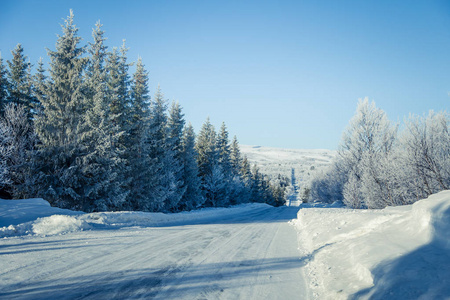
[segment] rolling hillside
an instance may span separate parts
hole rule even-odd
[[[301,188],[302,183],[308,183],[317,171],[330,164],[337,151],[320,149],[287,149],[259,146],[241,145],[240,147],[242,154],[247,156],[248,160],[252,163],[256,163],[259,165],[261,172],[273,177],[281,174],[290,177],[292,169],[294,169],[298,184]]]

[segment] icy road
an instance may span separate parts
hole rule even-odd
[[[208,220],[191,220],[158,227],[136,227],[101,228],[58,235],[47,236],[31,235],[0,239],[0,299],[219,299],[308,299],[306,284],[303,275],[303,262],[298,248],[295,228],[287,223],[296,217],[298,208],[261,206],[249,211],[238,211],[234,214]]]

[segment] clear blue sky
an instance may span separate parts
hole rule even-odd
[[[159,82],[166,97],[170,100],[178,100],[184,109],[187,120],[192,122],[197,132],[208,115],[218,128],[223,120],[232,135],[237,135],[241,144],[259,145],[289,148],[321,148],[334,149],[338,146],[342,133],[355,111],[358,99],[367,96],[386,112],[392,121],[401,121],[410,113],[423,114],[431,110],[447,110],[450,102],[450,2],[446,1],[293,1],[130,1],[38,1],[0,0],[0,49],[5,60],[11,58],[10,51],[20,42],[33,64],[41,56],[48,61],[45,48],[55,49],[56,35],[61,33],[60,26],[72,7],[75,14],[75,21],[84,44],[91,40],[91,31],[98,19],[103,23],[109,46],[120,46],[124,38],[129,48],[129,59],[134,62],[140,54],[150,74],[150,86],[152,95]]]

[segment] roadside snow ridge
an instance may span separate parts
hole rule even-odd
[[[450,191],[444,191],[408,206],[390,207],[379,210],[355,210],[343,208],[301,208],[295,221],[299,236],[299,247],[309,259],[306,269],[314,297],[318,299],[347,299],[353,297],[359,299],[414,299],[422,297],[424,299],[450,299]]]

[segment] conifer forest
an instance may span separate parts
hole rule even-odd
[[[207,118],[197,135],[190,123],[186,123],[182,108],[178,102],[168,103],[159,85],[152,96],[148,82],[149,74],[139,57],[135,63],[129,62],[125,42],[121,47],[109,49],[105,44],[106,36],[99,21],[93,28],[91,41],[82,46],[72,10],[63,25],[54,50],[47,49],[48,57],[39,60],[35,65],[29,62],[24,48],[19,44],[12,51],[12,59],[5,62],[0,57],[0,167],[1,197],[13,199],[43,197],[53,206],[89,212],[131,210],[158,212],[174,212],[206,207],[220,207],[249,202],[262,202],[277,206],[284,204],[284,196],[287,180],[271,181],[241,154],[237,138],[230,139],[225,123],[217,130]],[[135,71],[131,74],[131,65]]]

